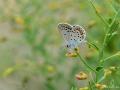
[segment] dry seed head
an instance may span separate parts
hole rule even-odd
[[[109,69],[105,69],[104,72],[104,76],[106,77],[111,75],[112,73],[113,72]]]
[[[111,65],[110,70],[115,71],[116,69],[116,67],[112,66]]]
[[[67,55],[65,56],[70,57],[77,57],[77,53],[73,52],[69,52],[65,54]]]
[[[97,89],[102,90],[104,90],[107,86],[103,84],[97,84],[95,85]]]
[[[89,88],[87,87],[82,87],[84,88],[79,88],[79,90],[89,90]]]
[[[117,68],[113,66],[109,67],[109,68],[104,70],[104,75],[105,77],[109,76],[114,72],[115,72]]]
[[[86,73],[82,72],[80,72],[80,73],[76,75],[76,79],[79,80],[84,80],[88,78],[88,75]]]

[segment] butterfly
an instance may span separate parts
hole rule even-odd
[[[61,23],[59,24],[58,25],[58,29],[62,36],[65,42],[65,46],[70,49],[76,48],[81,44],[84,42],[85,42],[86,34],[86,32],[84,28],[78,25],[72,25],[65,23]]]

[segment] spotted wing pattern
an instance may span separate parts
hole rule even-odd
[[[72,26],[68,24],[59,24],[58,27],[58,29],[62,36],[63,36],[64,40],[68,42],[70,38],[70,33],[72,29]]]
[[[79,25],[75,25],[74,27],[73,25],[72,32],[70,35],[71,35],[71,40],[74,40],[77,45],[78,42],[78,44],[84,41],[86,37],[86,33],[84,29],[80,26]]]
[[[58,28],[64,39],[67,44],[67,47],[70,48],[74,48],[78,46],[78,44],[85,40],[86,34],[85,30],[80,26],[79,25],[75,25],[73,26],[69,24],[60,24],[59,23]]]

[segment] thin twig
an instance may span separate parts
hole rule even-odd
[[[109,60],[114,57],[119,56],[120,56],[120,52],[119,52],[115,54],[106,58],[102,60],[101,59],[101,63],[102,63]]]
[[[96,7],[94,6],[92,1],[90,0],[89,0],[92,6],[95,11],[96,14],[107,27],[109,27],[109,25],[105,20],[98,12],[96,9]]]
[[[106,34],[104,39],[102,47],[99,54],[99,61],[101,61],[103,57],[104,48],[107,46],[107,43],[106,43],[109,36],[108,36],[110,31],[111,31],[110,27],[113,25],[116,20],[117,17],[119,13],[120,9],[119,9],[115,16],[114,17],[114,18],[109,28],[109,29]]]
[[[96,70],[95,70],[90,66],[89,66],[85,60],[80,54],[76,52],[80,59],[84,64],[87,68],[94,72],[96,72]]]

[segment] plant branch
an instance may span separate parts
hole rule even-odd
[[[115,22],[120,10],[118,10],[118,11],[114,17],[114,18],[109,28],[109,29],[106,34],[104,39],[102,47],[99,54],[99,61],[101,61],[103,57],[104,48],[107,46],[107,42],[109,37],[110,37],[111,33],[110,33],[113,25]]]
[[[82,61],[87,68],[94,72],[96,72],[96,70],[95,70],[90,66],[89,66],[83,57],[77,52],[76,52],[81,61]]]
[[[96,9],[96,8],[91,0],[88,1],[91,3],[91,4],[93,8],[94,9],[96,14],[107,27],[109,27],[109,25],[105,20],[99,13]]]
[[[117,53],[104,59],[100,61],[102,62],[100,63],[102,63],[111,59],[112,58],[117,57],[115,56],[120,56],[120,52],[117,52]]]

